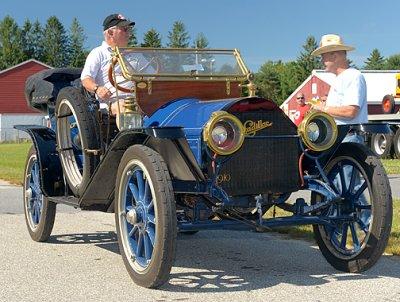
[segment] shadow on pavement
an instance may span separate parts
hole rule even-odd
[[[300,240],[289,239],[273,233],[261,233],[237,231],[208,231],[190,235],[178,234],[176,258],[169,283],[161,287],[162,290],[184,292],[227,292],[249,290],[270,287],[283,283],[301,286],[317,286],[331,282],[338,281],[378,279],[383,276],[395,278],[400,278],[400,261],[389,256],[383,256],[375,266],[366,272],[359,274],[350,274],[337,271],[326,262],[318,248],[311,243]],[[111,231],[82,234],[68,234],[52,236],[48,242],[54,244],[93,244],[108,251],[119,254],[116,233]]]

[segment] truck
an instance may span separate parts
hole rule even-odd
[[[400,70],[360,70],[366,80],[367,88],[368,118],[370,123],[388,123],[391,133],[372,133],[366,135],[366,143],[374,153],[382,158],[400,158]],[[328,94],[331,85],[335,77],[334,74],[321,70],[313,70],[312,74],[285,100],[281,107],[288,115],[291,119],[296,111],[296,102],[295,97],[297,93],[303,92],[307,100],[317,99]]]

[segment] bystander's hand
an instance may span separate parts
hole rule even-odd
[[[106,87],[102,86],[101,86],[97,89],[96,93],[99,98],[103,100],[106,100],[110,98],[112,94],[111,93]]]

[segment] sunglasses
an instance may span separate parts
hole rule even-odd
[[[303,97],[297,97],[298,100],[302,99],[306,99]]]

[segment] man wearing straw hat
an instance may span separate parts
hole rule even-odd
[[[314,106],[315,109],[325,112],[334,117],[338,125],[343,124],[359,124],[368,122],[366,81],[360,71],[349,67],[347,56],[347,51],[354,50],[354,47],[345,45],[341,37],[333,33],[322,36],[319,47],[311,53],[314,57],[321,55],[325,70],[329,72],[333,73],[337,76],[330,89],[326,102],[322,102]],[[364,138],[356,133],[350,133],[343,141],[348,141],[364,143]]]

